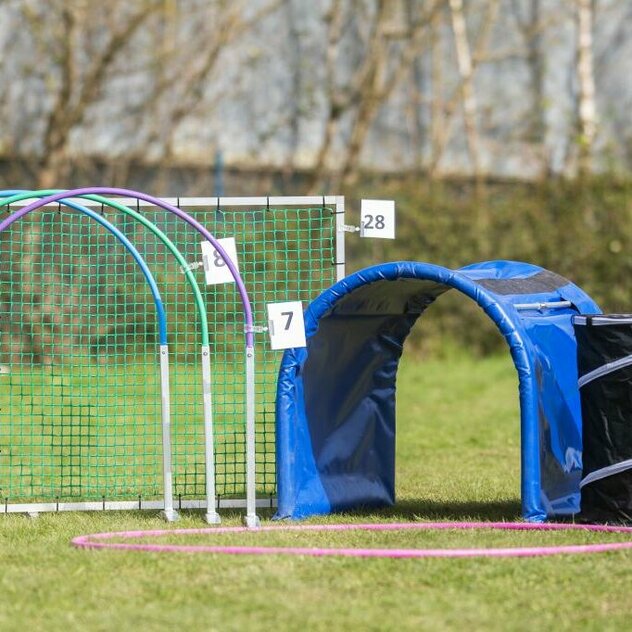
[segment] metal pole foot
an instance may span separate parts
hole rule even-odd
[[[260,528],[261,524],[259,517],[255,514],[247,514],[244,518],[244,523],[247,528]]]
[[[216,512],[210,512],[205,514],[205,519],[208,524],[221,524],[221,519],[218,513]]]
[[[179,516],[177,512],[177,511],[173,510],[164,510],[160,512],[160,515],[165,521],[170,522],[175,522],[179,520]]]

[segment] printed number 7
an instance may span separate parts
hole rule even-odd
[[[293,310],[288,312],[281,312],[281,315],[287,317],[287,322],[286,322],[284,330],[287,331],[289,330],[294,314]]]

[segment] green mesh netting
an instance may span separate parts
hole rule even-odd
[[[0,363],[6,370],[0,377],[0,495],[12,501],[100,499],[105,496],[110,500],[135,497],[158,498],[161,490],[160,384],[156,350],[156,322],[153,302],[145,280],[133,258],[106,230],[79,212],[45,212],[37,212],[13,225],[0,236]]]
[[[64,208],[35,212],[0,235],[0,497],[11,502],[33,502],[41,500],[144,499],[159,497],[161,491],[160,390],[154,305],[141,272],[129,254],[107,231],[82,214]],[[183,207],[218,237],[235,236],[240,269],[249,292],[257,325],[266,324],[265,303],[298,299],[307,303],[335,280],[335,206],[301,207],[199,209]],[[199,322],[192,291],[174,257],[148,229],[119,211],[103,207],[106,218],[124,232],[145,259],[158,284],[167,310],[171,364],[174,483],[175,498],[203,498],[204,494],[204,444]],[[235,284],[206,287],[202,268],[194,272],[202,290],[209,319],[212,360],[217,495],[243,497],[245,486],[245,407],[243,315]],[[275,494],[274,411],[276,376],[282,352],[271,352],[265,335],[257,334],[257,493]],[[166,233],[190,263],[201,261],[200,235],[169,212],[142,206],[141,212]]]

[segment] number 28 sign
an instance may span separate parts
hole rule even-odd
[[[395,239],[395,202],[392,200],[370,200],[366,199],[361,201],[361,237],[374,238],[391,239]]]
[[[274,350],[306,346],[306,341],[303,314],[303,307],[300,301],[273,303],[267,304],[268,322],[268,328],[270,337],[271,347]]]

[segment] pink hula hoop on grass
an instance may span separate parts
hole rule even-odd
[[[632,541],[583,545],[501,548],[443,549],[319,548],[302,547],[256,546],[186,545],[112,542],[113,539],[131,539],[177,535],[215,535],[229,533],[253,533],[252,529],[244,527],[220,527],[214,528],[133,531],[101,533],[80,536],[71,540],[74,547],[86,549],[112,549],[132,551],[263,555],[275,554],[298,555],[321,557],[328,556],[393,558],[451,558],[474,557],[524,557],[594,553],[632,549]],[[609,533],[632,533],[632,527],[619,526],[546,523],[542,524],[499,522],[415,522],[411,523],[311,525],[270,526],[258,528],[255,532],[332,532],[347,531],[448,530],[453,529],[466,530],[485,529],[515,531],[583,531]]]

